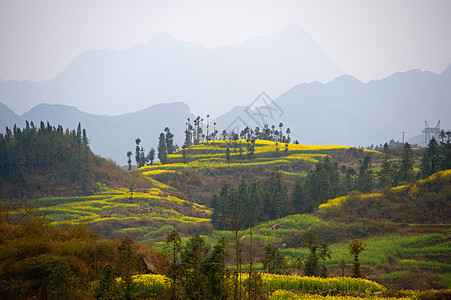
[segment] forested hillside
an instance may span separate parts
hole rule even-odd
[[[407,143],[399,147],[382,146],[379,151],[343,146],[313,146],[290,143],[288,136],[267,126],[268,135],[253,132],[227,135],[220,141],[216,132],[208,138],[195,126],[187,127],[185,144],[177,151],[169,127],[160,134],[158,150],[146,156],[138,137],[135,149],[136,168],[132,168],[130,151],[128,172],[90,153],[87,134],[80,125],[72,131],[42,123],[38,129],[31,122],[26,128],[9,130],[5,136],[1,135],[3,205],[1,215],[0,266],[1,282],[2,294],[45,297],[150,298],[217,298],[220,294],[223,299],[278,297],[275,288],[328,294],[333,288],[347,295],[370,295],[387,287],[424,290],[450,287],[449,213],[451,208],[450,133],[443,132],[439,141],[432,140],[426,149],[413,149]],[[373,280],[354,279],[349,277],[363,277]],[[49,183],[41,188],[37,182]],[[106,239],[98,241],[97,234]]]
[[[61,125],[57,127],[41,122],[38,128],[32,123],[26,122],[26,127],[22,129],[15,126],[12,130],[7,127],[5,135],[0,134],[0,190],[3,197],[23,199],[32,199],[45,196],[80,195],[88,195],[95,192],[96,182],[103,182],[115,186],[122,186],[135,185],[150,188],[151,184],[137,177],[133,179],[113,163],[93,154],[89,147],[89,141],[86,131],[79,122],[76,130],[64,129]]]

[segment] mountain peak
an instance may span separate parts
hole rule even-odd
[[[316,42],[295,23],[270,35],[255,38],[236,46],[220,47],[210,49],[197,42],[180,40],[164,31],[154,35],[147,44],[135,46],[123,51],[94,51],[79,55],[65,70],[56,77],[38,86],[33,85],[26,89],[23,85],[1,84],[0,91],[3,101],[14,109],[20,104],[31,103],[36,104],[45,99],[63,99],[68,104],[76,103],[83,111],[98,114],[116,115],[136,110],[154,103],[185,99],[193,110],[201,114],[217,115],[232,106],[254,98],[256,94],[264,90],[275,96],[300,83],[316,81],[327,82],[344,73]],[[215,99],[215,104],[207,108],[212,99]]]
[[[180,43],[181,41],[164,31],[162,31],[158,33],[154,35],[153,35],[149,42],[149,44],[169,43]]]
[[[348,85],[363,84],[362,82],[353,76],[348,74],[345,74],[335,79],[328,83],[328,85]]]
[[[298,25],[295,23],[293,23],[281,29],[276,31],[275,33],[281,32],[285,32],[293,34],[300,34],[298,33],[306,34],[306,31]]]
[[[53,109],[57,109],[59,110],[64,109],[68,110],[79,111],[79,110],[77,107],[68,105],[60,104],[41,103],[33,107],[36,109],[46,110]]]
[[[294,23],[291,24],[274,32],[273,33],[266,36],[259,38],[264,38],[269,37],[273,39],[282,40],[294,41],[295,40],[301,41],[304,43],[309,40],[314,41],[312,37],[303,29],[298,25]]]
[[[60,104],[41,103],[35,106],[27,112],[22,115],[21,117],[28,118],[26,117],[37,115],[43,115],[50,116],[53,114],[61,115],[69,113],[74,114],[82,113],[77,107],[68,105]]]

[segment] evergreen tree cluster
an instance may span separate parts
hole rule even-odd
[[[281,178],[281,172],[273,171],[268,179],[262,181],[249,183],[242,181],[237,188],[232,188],[227,184],[223,186],[219,195],[214,195],[210,204],[213,209],[212,222],[214,229],[231,230],[233,218],[237,218],[241,228],[246,228],[249,221],[249,215],[251,211],[255,224],[279,218],[294,213],[313,213],[316,208],[330,199],[346,195],[353,190],[363,193],[370,193],[376,188],[387,188],[415,180],[414,161],[414,155],[410,144],[405,143],[401,150],[401,158],[396,161],[390,159],[389,146],[386,142],[380,169],[376,174],[371,165],[371,157],[366,155],[361,162],[357,172],[352,168],[341,166],[329,157],[326,157],[316,164],[316,168],[308,173],[306,177],[296,181],[290,195]],[[421,175],[424,179],[437,171],[451,169],[451,139],[442,139],[439,145],[433,138],[425,150],[421,163]]]
[[[422,178],[426,178],[436,172],[443,170],[451,169],[451,132],[446,133],[442,132],[442,138],[439,144],[435,139],[431,139],[427,147],[424,152],[421,162],[421,174]]]
[[[289,215],[290,211],[290,204],[286,186],[282,183],[281,173],[277,171],[273,171],[268,179],[261,181],[255,181],[249,184],[242,181],[236,189],[227,184],[223,186],[219,195],[214,195],[211,201],[211,206],[213,209],[212,222],[214,229],[234,230],[237,225],[241,228],[248,228],[251,219],[254,224]]]
[[[326,265],[326,260],[331,257],[331,253],[329,245],[327,243],[319,244],[317,242],[317,232],[311,229],[304,232],[303,237],[302,247],[308,248],[310,253],[309,254],[303,263],[302,266],[305,276],[320,276],[324,278],[328,277],[328,269]]]
[[[218,195],[213,195],[210,205],[213,209],[212,222],[214,229],[230,230],[232,219],[238,216],[241,228],[248,228],[250,214],[256,224],[283,217],[290,214],[303,213],[311,213],[320,205],[333,198],[345,195],[360,185],[367,187],[372,187],[373,177],[369,169],[369,157],[363,162],[358,175],[352,168],[339,167],[338,163],[326,156],[324,159],[317,163],[315,170],[310,171],[307,176],[296,181],[290,195],[286,186],[283,182],[281,172],[273,171],[267,179],[262,181],[255,181],[249,184],[242,181],[236,189],[225,184]]]
[[[339,167],[338,163],[327,157],[326,157],[317,164],[315,170],[309,172],[305,179],[300,179],[296,181],[291,195],[292,213],[312,213],[315,208],[333,198],[345,195],[354,188],[355,182],[355,173],[353,169],[344,169]]]
[[[409,143],[403,143],[401,150],[401,157],[399,161],[394,161],[390,159],[390,147],[386,142],[383,147],[383,156],[380,171],[374,175],[378,178],[378,187],[384,189],[388,188],[409,182],[415,181],[414,162],[414,156],[413,151]],[[370,192],[374,184],[375,183],[371,183],[371,189],[367,186],[361,184],[362,192]],[[368,172],[372,172],[370,169]]]
[[[172,261],[167,270],[167,275],[172,281],[169,298],[174,299],[227,299],[231,294],[231,288],[228,282],[231,273],[226,269],[227,241],[225,238],[220,239],[212,249],[209,247],[204,238],[197,234],[190,238],[184,247],[181,246],[181,239],[177,231],[174,230],[167,235],[165,243],[166,250]]]
[[[135,159],[137,167],[139,168],[146,165],[153,165],[155,158],[156,154],[161,163],[164,164],[168,162],[167,155],[175,153],[178,149],[177,144],[174,144],[174,136],[168,127],[164,128],[164,133],[160,133],[158,146],[157,153],[153,147],[150,149],[147,155],[145,155],[145,151],[143,147],[140,147],[141,139],[137,138],[135,141],[136,144],[135,149]],[[128,151],[127,156],[128,170],[132,170],[132,151]]]
[[[29,183],[29,179],[34,175],[41,176],[49,176],[56,173],[62,179],[66,179],[70,182],[75,183],[79,183],[84,192],[88,192],[93,187],[93,173],[91,168],[89,142],[85,130],[78,124],[77,130],[68,131],[69,129],[64,130],[61,124],[56,128],[48,123],[41,122],[38,128],[33,124],[27,121],[25,129],[21,129],[15,126],[12,131],[7,126],[5,135],[0,134],[0,184],[12,184],[16,188],[24,187]]]
[[[285,274],[288,268],[287,262],[285,258],[281,253],[279,248],[273,243],[268,243],[264,248],[264,252],[262,261],[264,270],[265,268],[269,273],[276,274]]]
[[[266,124],[261,128],[257,126],[254,130],[248,126],[239,132],[232,131],[230,132],[224,129],[221,134],[222,140],[236,141],[240,139],[245,139],[249,141],[259,139],[279,142],[282,143],[291,143],[291,138],[290,136],[291,132],[290,128],[283,129],[283,123],[279,123],[278,127]],[[218,139],[218,131],[215,127],[210,134],[208,130],[210,124],[207,124],[207,134],[203,134],[203,123],[204,119],[199,116],[191,122],[190,118],[187,119],[185,133],[185,142],[181,149],[187,149],[192,145],[196,145],[203,141],[214,141]]]
[[[266,124],[261,128],[257,126],[254,130],[249,127],[245,127],[240,133],[232,131],[230,134],[223,130],[223,139],[226,140],[227,138],[231,140],[245,139],[250,140],[258,139],[278,142],[283,143],[291,143],[291,138],[290,136],[291,132],[290,128],[287,128],[284,133],[283,127],[283,123],[279,123],[278,128],[274,125],[268,126],[270,125]]]
[[[451,169],[451,132],[446,132],[442,131],[440,141],[439,143],[435,139],[431,139],[428,145],[424,150],[420,165],[420,173],[415,176],[414,165],[415,161],[413,151],[410,144],[408,143],[403,144],[401,151],[401,159],[397,162],[390,159],[390,146],[386,143],[384,144],[383,149],[384,156],[382,160],[381,168],[377,175],[380,189],[399,185],[408,182],[412,182],[419,177],[426,178],[434,173],[444,170]]]

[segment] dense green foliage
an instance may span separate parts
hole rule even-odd
[[[109,265],[117,266],[120,249],[120,244],[113,240],[99,240],[96,234],[90,231],[87,227],[82,225],[59,228],[51,226],[40,217],[36,217],[31,214],[24,215],[18,223],[12,223],[7,219],[7,215],[2,212],[0,222],[0,294],[4,297],[10,299],[40,297],[38,298],[63,299],[70,299],[86,298],[90,293],[91,284],[99,278],[103,267]],[[133,267],[140,272],[144,271],[137,262]],[[137,257],[143,258],[145,252],[141,252]],[[118,269],[114,267],[114,273],[116,278]],[[159,261],[165,261],[160,256]],[[138,245],[134,245],[137,252]]]
[[[253,182],[249,185],[242,181],[239,186],[235,189],[226,184],[222,188],[219,196],[214,196],[211,202],[211,207],[213,208],[212,223],[215,229],[232,229],[230,226],[233,218],[238,218],[239,229],[248,227],[250,219],[254,220],[254,224],[286,216],[289,212],[290,203],[286,187],[283,185],[280,172],[272,172],[270,177],[266,180],[261,182]]]
[[[363,243],[358,239],[354,239],[356,240],[352,240],[349,244],[349,250],[351,255],[353,256],[352,277],[356,278],[360,278],[362,277],[361,264],[359,258],[360,253],[365,250],[365,247]]]
[[[303,263],[302,268],[305,276],[320,276],[325,278],[328,277],[328,270],[326,264],[326,259],[331,258],[331,254],[328,243],[318,244],[317,241],[317,232],[311,229],[306,231],[305,231],[302,237],[302,246],[309,249],[309,254]]]
[[[320,205],[329,199],[344,195],[349,191],[348,189],[350,173],[348,171],[348,177],[343,176],[340,172],[338,164],[328,157],[326,157],[317,164],[315,170],[309,172],[304,180],[300,179],[295,183],[291,197],[293,208],[292,212],[297,213],[311,213]]]
[[[275,126],[224,135],[222,141],[217,140],[217,132],[203,134],[198,117],[193,125],[187,124],[186,143],[179,152],[168,127],[161,135],[158,150],[159,162],[154,163],[155,149],[146,156],[137,138],[134,157],[139,169],[129,172],[129,181],[122,181],[122,188],[110,188],[100,182],[84,190],[97,192],[94,196],[74,197],[44,197],[29,202],[52,223],[41,230],[47,237],[32,233],[51,246],[34,244],[35,236],[24,238],[18,245],[30,242],[38,258],[31,259],[45,279],[38,281],[31,275],[24,275],[23,262],[29,263],[29,254],[20,252],[21,247],[5,242],[0,245],[0,265],[3,278],[26,276],[23,290],[14,281],[2,280],[2,286],[8,293],[19,292],[27,296],[38,294],[50,298],[95,296],[100,299],[119,297],[132,298],[221,298],[260,295],[264,285],[268,287],[268,275],[253,272],[265,269],[271,273],[300,272],[307,275],[324,277],[342,275],[368,276],[386,283],[413,286],[412,277],[428,278],[428,283],[420,288],[443,287],[449,275],[449,242],[446,237],[449,220],[450,171],[438,173],[425,180],[414,181],[418,177],[446,167],[449,141],[429,145],[424,153],[405,144],[402,149],[384,148],[384,153],[340,146],[308,146],[288,143],[280,125],[277,131]],[[87,154],[86,169],[92,174],[84,179],[83,161],[72,163],[80,174],[71,178],[70,165],[55,159],[52,164],[34,164],[32,173],[24,162],[27,183],[33,182],[35,171],[52,176],[59,170],[68,174],[66,181],[82,190],[83,180],[89,182],[102,181],[95,168],[97,161],[89,150],[86,134],[79,125],[79,130],[60,134],[63,128],[52,128],[50,132],[69,145],[64,151],[83,146]],[[66,249],[62,241],[75,244],[97,260],[103,256],[90,248],[100,242],[91,232],[92,238],[70,238],[73,227],[64,229],[52,227],[76,223],[86,223],[106,237],[122,237],[122,241],[104,241],[110,245],[111,257],[100,262],[88,261],[89,266],[77,265],[76,255],[69,251],[54,250],[53,246]],[[171,262],[168,268],[158,268],[169,277],[138,275],[149,262],[145,258],[149,250],[135,243],[129,236],[159,246],[166,245]],[[11,150],[8,155],[21,152],[17,142],[23,134],[38,135],[42,130],[30,126],[22,131],[15,129],[1,139]],[[25,209],[15,209],[2,228],[8,239],[15,240],[10,233],[23,225]],[[359,238],[367,247],[355,263],[355,251],[350,253],[349,241]],[[317,281],[316,277],[301,284],[308,287],[327,285],[329,281]],[[4,174],[2,186],[13,186],[12,174]],[[136,183],[140,175],[151,185],[145,189],[139,188]],[[157,255],[150,260],[150,264],[168,262]],[[88,275],[81,275],[79,268],[93,268]],[[272,281],[291,282],[295,277],[280,278]],[[404,187],[390,188],[399,183],[408,183]],[[127,154],[131,168],[132,151]],[[353,262],[360,270],[349,268]],[[8,254],[18,252],[12,259]],[[49,176],[41,181],[49,183]],[[56,241],[47,242],[48,237]]]
[[[171,298],[176,299],[227,299],[231,292],[231,288],[228,279],[230,275],[226,268],[226,251],[227,241],[221,238],[212,249],[206,244],[205,239],[197,234],[190,238],[182,249],[180,245],[180,239],[176,231],[172,231],[167,237],[165,244],[166,244],[167,253],[171,256],[172,262],[168,269],[167,275],[172,281],[172,285],[169,291]]]
[[[287,263],[285,258],[280,252],[280,250],[275,244],[272,243],[265,245],[263,258],[262,260],[264,269],[273,274],[282,274],[286,272],[287,270]]]
[[[25,202],[29,199],[35,199],[41,197],[87,195],[98,192],[96,183],[100,182],[115,187],[132,185],[136,188],[151,188],[152,184],[144,176],[128,174],[121,167],[110,161],[93,154],[90,149],[86,131],[79,124],[76,130],[64,130],[62,126],[55,127],[41,122],[39,128],[35,127],[33,123],[28,123],[23,130],[15,126],[12,132],[7,128],[5,135],[0,134],[0,192],[3,198],[10,199],[19,199]],[[131,163],[132,152],[129,157]]]
[[[451,131],[446,134],[448,137],[445,142],[445,133],[444,132],[442,140],[439,145],[435,139],[431,139],[425,151],[421,161],[421,172],[422,178],[426,178],[434,173],[438,171],[443,170],[451,169]]]
[[[342,222],[353,222],[367,220],[384,220],[397,223],[446,224],[451,222],[449,213],[450,209],[451,179],[451,169],[434,174],[431,178],[407,185],[387,190],[380,194],[367,195],[363,197],[357,194],[342,198],[339,205],[331,206],[327,209],[320,210],[323,217],[332,220],[339,220]],[[338,200],[338,198],[330,201]]]
[[[27,122],[26,128],[22,130],[15,126],[13,131],[6,127],[6,135],[0,134],[0,184],[12,184],[18,192],[27,185],[35,174],[51,176],[56,173],[60,174],[58,180],[63,180],[69,184],[77,183],[83,192],[88,192],[94,184],[90,160],[90,151],[88,145],[89,141],[86,135],[86,131],[82,129],[79,123],[77,130],[65,130],[60,126],[56,128],[47,123],[41,122],[40,127],[37,129],[31,121],[31,125]],[[47,183],[41,182],[41,186]]]
[[[164,133],[161,133],[159,137],[158,150],[158,158],[162,164],[168,163],[167,162],[167,150],[166,139]]]

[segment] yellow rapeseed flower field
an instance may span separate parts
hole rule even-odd
[[[302,299],[313,300],[361,300],[361,297],[347,296],[328,296],[330,295],[325,296],[319,295],[301,294],[297,294],[293,292],[289,291],[282,290],[278,290],[274,292],[269,296],[269,300],[298,300]],[[374,299],[383,300],[411,300],[417,298],[407,297],[398,298],[390,297],[378,297]]]

